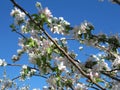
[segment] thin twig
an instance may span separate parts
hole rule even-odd
[[[46,79],[48,77],[38,74],[34,74],[34,76],[38,76],[42,77]],[[21,77],[22,76],[18,76],[14,78],[11,80],[13,81]]]
[[[9,66],[17,66],[22,67],[24,65],[16,64],[6,64]],[[34,67],[27,66],[28,68],[37,70],[38,71],[40,70]]]
[[[14,78],[11,80],[13,81],[21,77],[22,76],[18,76]]]
[[[120,82],[120,79],[113,76],[103,71],[101,71],[101,73],[117,81]]]
[[[25,39],[27,40],[27,38],[21,33],[16,30],[14,31]]]
[[[109,70],[105,72],[111,72],[109,73],[116,71],[120,71],[120,69],[118,68],[114,68],[116,69]]]
[[[112,52],[104,47],[101,46],[97,44],[95,44],[96,48],[100,48],[99,49],[104,51],[112,55],[116,58],[118,57],[118,55]]]
[[[6,64],[9,66],[17,66],[21,67],[23,65],[17,64]]]
[[[39,74],[34,74],[34,76],[39,76],[44,78],[47,79],[47,77]]]

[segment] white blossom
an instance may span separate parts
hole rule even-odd
[[[64,62],[60,62],[60,64],[58,64],[58,69],[64,71],[66,70],[66,65],[65,67]]]
[[[45,14],[48,18],[53,17],[51,12],[48,8],[47,6],[46,8],[41,12]]]
[[[56,83],[56,79],[57,80],[55,76],[50,76],[47,80],[47,81],[51,87],[52,86],[57,87]],[[45,90],[49,87],[44,86],[46,87],[44,87],[45,89]]]
[[[23,51],[22,49],[18,49],[17,51],[18,55],[20,55],[24,52]]]
[[[37,71],[35,69],[31,69],[30,73],[35,73]]]
[[[0,59],[0,66],[6,66],[7,64],[8,63],[4,60],[6,59]]]
[[[14,17],[15,17],[15,23],[18,24],[19,24],[20,21],[24,21],[25,20],[25,16],[26,16],[24,12],[23,12],[19,9],[15,7],[11,12],[10,15]]]
[[[17,44],[23,48],[25,47],[24,43],[27,41],[23,38],[19,38],[19,43]]]
[[[59,39],[62,40],[66,40],[66,38],[62,37],[64,38]]]
[[[67,42],[66,38],[62,38],[59,40],[61,40],[63,44],[67,44]]]
[[[41,90],[38,88],[34,88],[31,90]]]
[[[22,25],[21,27],[21,31],[24,35],[24,33],[27,34],[28,33],[27,28],[25,25]]]
[[[14,55],[13,54],[12,59],[14,62],[19,60],[20,57],[16,55]]]
[[[48,87],[47,86],[43,86],[43,90],[48,90]]]
[[[63,17],[58,17],[60,18],[53,17],[51,22],[54,22],[49,24],[51,25],[48,26],[50,26],[50,30],[54,33],[61,34],[63,35],[67,33],[65,33],[66,27],[67,26],[69,26],[71,24],[65,20],[64,19]]]
[[[0,60],[0,66],[4,65],[3,64],[3,60],[1,58]]]
[[[84,48],[81,46],[80,45],[79,50],[82,50]]]
[[[88,90],[88,89],[84,84],[78,83],[77,84],[75,87],[75,90]]]
[[[35,58],[37,58],[37,54],[36,56],[35,53],[31,52],[33,53],[29,53],[29,60],[32,64],[36,64],[36,62]]]
[[[22,67],[23,69],[27,69],[27,65],[23,65]]]
[[[28,86],[24,86],[19,89],[21,90],[29,90],[30,87]]]
[[[120,66],[120,56],[118,56],[114,61],[112,64],[113,67],[117,67]]]
[[[39,8],[41,8],[41,6],[42,6],[40,2],[36,2],[35,6]]]

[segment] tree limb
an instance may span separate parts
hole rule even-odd
[[[67,58],[80,72],[81,74],[87,78],[94,84],[98,87],[103,90],[107,90],[106,89],[102,87],[102,86],[98,84],[94,81],[93,81],[91,77],[84,72],[81,67],[77,64],[76,63],[74,60],[74,59],[71,58],[62,48],[58,45],[56,41],[54,41],[50,35],[36,22],[35,22],[29,14],[28,12],[27,12],[13,0],[10,1],[18,8],[26,14],[31,21],[43,31],[43,32],[54,44]]]

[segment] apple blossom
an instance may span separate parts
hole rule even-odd
[[[82,50],[84,48],[81,46],[80,45],[79,50]]]
[[[17,24],[21,24],[21,21],[22,23],[25,19],[25,15],[26,17],[25,13],[21,12],[21,10],[15,7],[11,12],[10,15],[14,17],[15,17],[15,23]]]
[[[35,6],[39,8],[41,8],[41,6],[42,6],[40,2],[36,2]]]
[[[75,85],[75,90],[88,90],[88,88],[83,84],[77,83],[76,87]]]
[[[64,62],[60,62],[59,66],[58,64],[58,69],[64,71],[66,70],[66,66],[64,66]]]
[[[43,90],[48,90],[48,87],[47,86],[43,86]]]
[[[7,64],[8,63],[4,60],[6,59],[0,59],[0,66],[6,66]]]

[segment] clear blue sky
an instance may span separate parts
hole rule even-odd
[[[35,2],[38,1],[42,3],[43,7],[48,7],[51,11],[53,15],[53,16],[60,17],[62,16],[66,20],[70,22],[72,26],[79,25],[82,21],[86,20],[92,23],[95,27],[95,33],[103,32],[104,33],[110,34],[111,32],[115,34],[120,32],[120,6],[118,5],[112,4],[106,0],[106,1],[102,3],[97,0],[16,0],[19,4],[29,12],[32,14],[33,13],[37,13],[37,9],[35,7]],[[20,36],[15,33],[12,33],[10,28],[9,27],[10,24],[13,23],[13,19],[10,15],[10,14],[12,7],[12,3],[8,0],[1,0],[0,5],[0,10],[1,14],[0,15],[0,58],[4,58],[5,59],[9,62],[13,62],[11,60],[12,55],[15,54],[16,54],[16,50],[19,48],[18,45],[18,37]],[[8,75],[10,76],[18,72],[13,68],[9,69],[7,69],[8,71]],[[36,82],[40,84],[33,84],[33,87],[41,87],[42,84],[45,84],[42,81],[38,80],[40,82]],[[28,59],[24,59],[22,60],[26,60]],[[1,75],[1,70],[0,73]],[[18,75],[17,73],[16,75]]]

